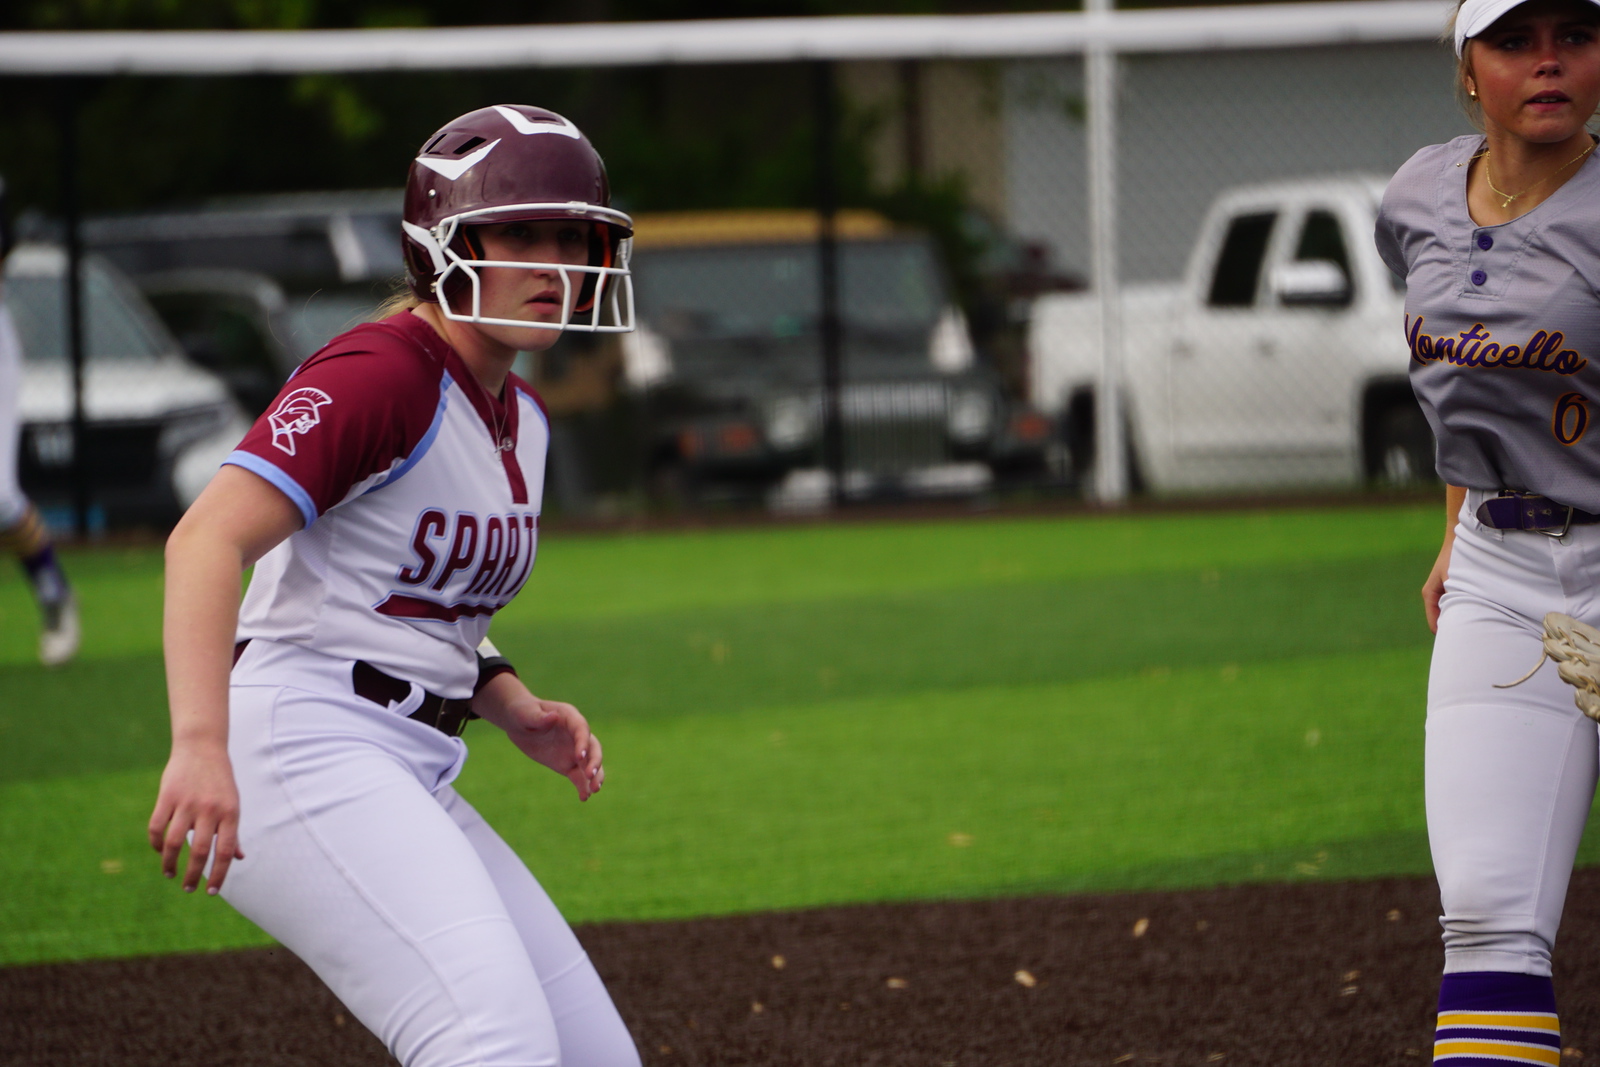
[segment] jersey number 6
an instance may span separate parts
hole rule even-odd
[[[1581,394],[1574,391],[1561,395],[1555,405],[1552,421],[1552,433],[1565,446],[1575,445],[1585,435],[1589,420],[1588,400]]]

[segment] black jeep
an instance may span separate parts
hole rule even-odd
[[[801,210],[645,215],[637,219],[633,264],[639,331],[622,339],[627,380],[643,394],[653,481],[659,492],[690,499],[765,500],[771,507],[804,507],[825,504],[831,489],[822,454],[823,409],[816,216]],[[837,223],[844,384],[840,396],[847,498],[973,494],[989,489],[997,470],[1040,465],[1051,428],[1045,418],[1004,398],[997,376],[977,359],[964,317],[950,296],[931,239],[864,212],[844,212]]]

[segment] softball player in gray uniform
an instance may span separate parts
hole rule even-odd
[[[182,885],[221,893],[233,906],[301,957],[406,1067],[638,1067],[638,1054],[597,973],[558,911],[526,867],[452,786],[467,753],[459,734],[469,717],[487,719],[527,755],[570,779],[583,801],[603,785],[601,747],[576,707],[535,697],[486,642],[490,620],[523,586],[534,564],[549,425],[536,394],[508,371],[518,351],[547,349],[565,328],[613,332],[632,327],[626,263],[631,220],[613,208],[601,159],[570,121],[545,110],[515,104],[462,115],[430,138],[410,168],[403,219],[411,298],[391,316],[344,333],[301,366],[174,531],[167,549],[165,643],[174,744],[148,830],[170,878],[187,836],[191,846]],[[255,564],[243,606],[238,603],[240,572]]]
[[[1574,706],[1571,689],[1549,668],[1508,689],[1541,655],[1542,616],[1556,610],[1600,624],[1600,303],[1600,167],[1586,123],[1600,104],[1600,8],[1585,0],[1465,0],[1453,22],[1462,92],[1483,133],[1422,149],[1396,173],[1384,197],[1375,235],[1382,257],[1407,283],[1406,322],[1414,390],[1438,440],[1438,472],[1447,485],[1444,546],[1422,592],[1428,619],[1437,634],[1430,674],[1426,731],[1426,806],[1431,847],[1441,895],[1445,960],[1434,1059],[1451,1065],[1561,1062],[1561,1040],[1551,976],[1551,957],[1570,873],[1597,782],[1597,727]]]

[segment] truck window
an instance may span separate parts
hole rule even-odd
[[[1246,307],[1254,305],[1264,256],[1277,213],[1260,213],[1236,217],[1230,224],[1219,256],[1209,292],[1208,305],[1215,307]]]
[[[733,339],[772,341],[817,336],[817,254],[812,244],[752,244],[653,249],[638,253],[632,264],[640,319],[674,340]],[[839,242],[841,312],[848,328],[860,335],[911,335],[921,344],[937,320],[946,299],[932,246],[922,238]]]
[[[1346,246],[1339,221],[1332,212],[1325,210],[1312,210],[1307,216],[1300,234],[1294,257],[1297,261],[1320,260],[1336,263],[1344,274],[1347,285],[1351,283],[1352,274]]]

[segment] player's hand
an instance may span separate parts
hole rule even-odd
[[[158,798],[147,829],[152,848],[161,854],[162,871],[168,879],[176,876],[180,852],[188,838],[190,842],[189,857],[182,877],[183,891],[192,893],[200,881],[208,858],[214,857],[206,891],[216,895],[223,883],[232,861],[245,858],[238,842],[239,798],[226,748],[213,745],[175,746],[162,776]]]
[[[501,673],[492,678],[473,699],[472,708],[476,714],[504,730],[513,743],[528,757],[568,778],[577,790],[580,800],[586,800],[601,788],[604,778],[601,744],[590,732],[586,719],[574,706],[558,701],[543,700],[535,696],[514,673]]]
[[[586,800],[601,789],[605,776],[600,742],[591,732],[584,716],[572,704],[540,699],[529,694],[527,698],[512,702],[505,710],[501,724],[514,744],[531,759],[568,778],[576,788],[580,801]]]
[[[1422,588],[1421,592],[1426,618],[1430,631],[1437,634],[1440,611],[1439,603],[1445,588],[1445,581],[1447,577],[1453,541],[1446,540]]]

